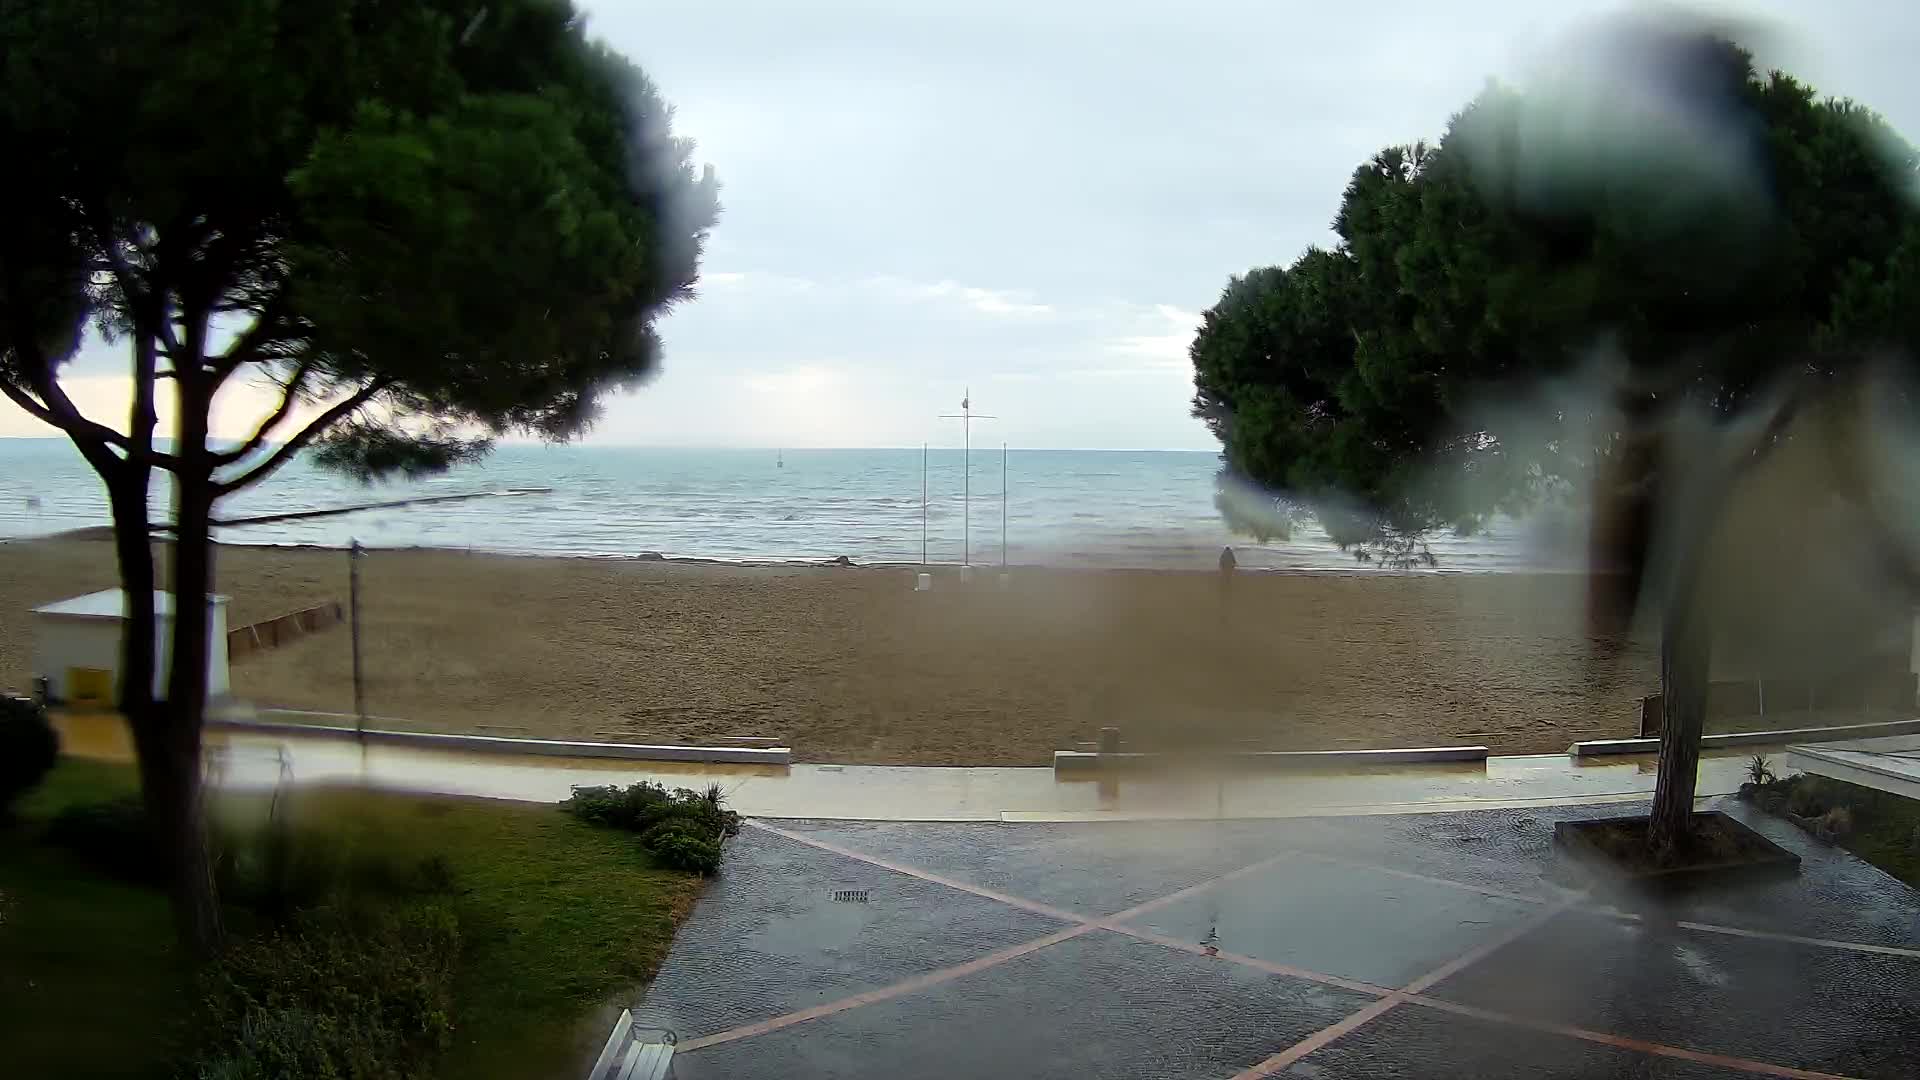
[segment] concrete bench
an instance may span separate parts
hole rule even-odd
[[[671,1080],[673,1073],[671,1064],[676,1040],[673,1032],[635,1028],[630,1010],[623,1010],[606,1043],[588,1075],[587,1080]]]

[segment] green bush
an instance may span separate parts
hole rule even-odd
[[[710,876],[717,871],[721,853],[719,842],[713,838],[711,832],[690,821],[678,819],[670,819],[659,822],[640,836],[640,843],[660,864],[671,868]]]
[[[219,895],[225,903],[264,916],[273,930],[236,940],[201,975],[201,1048],[185,1073],[201,1080],[263,1080],[298,1077],[334,1080],[403,1080],[424,1075],[451,1032],[451,986],[460,943],[452,907],[453,872],[444,857],[406,860],[319,826],[298,826],[276,817],[257,828],[216,820],[211,836]],[[141,800],[132,797],[68,808],[50,820],[46,837],[108,873],[154,885],[165,869]]]
[[[562,803],[563,809],[574,816],[590,823],[632,831],[640,831],[666,813],[673,800],[673,795],[662,786],[642,781],[623,789],[615,786],[574,787],[569,798]]]
[[[59,749],[58,736],[49,723],[43,706],[35,700],[10,696],[0,697],[0,820],[4,820],[17,799],[37,786],[54,765]]]
[[[724,794],[716,783],[700,793],[687,789],[668,790],[657,784],[641,782],[623,789],[614,786],[576,787],[561,808],[583,821],[638,833],[641,846],[664,866],[710,875],[718,869],[722,841],[740,831],[740,815],[724,807]]]
[[[300,914],[288,928],[234,944],[202,975],[201,1030],[209,1039],[192,1065],[191,1074],[205,1080],[266,1080],[287,1077],[338,1078],[342,1080],[398,1080],[429,1075],[432,1060],[450,1039],[454,972],[461,942],[452,908],[440,900],[416,900],[379,906],[347,905],[323,907]]]
[[[1814,817],[1824,813],[1828,808],[1826,797],[1828,793],[1824,785],[1820,783],[1818,778],[1810,775],[1802,775],[1796,779],[1788,795],[1788,809],[1794,814],[1804,817]]]

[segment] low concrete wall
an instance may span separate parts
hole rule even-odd
[[[1911,770],[1894,767],[1908,762],[1904,759],[1890,760],[1884,757],[1842,749],[1832,751],[1810,746],[1790,747],[1786,757],[1786,767],[1901,796],[1905,798],[1920,800],[1920,778]]]
[[[659,761],[752,764],[784,766],[791,764],[791,750],[787,747],[758,748],[633,744],[526,739],[375,729],[359,730],[351,726],[303,724],[259,719],[227,718],[209,720],[209,726],[228,730],[366,740],[365,742],[468,753],[489,753]]]
[[[1808,742],[1837,741],[1891,735],[1920,734],[1920,720],[1904,720],[1839,726],[1789,729],[1704,735],[1701,740],[1704,748]],[[1575,756],[1596,756],[1658,752],[1659,738],[1639,738],[1583,741],[1572,744],[1567,752]]]
[[[1080,771],[1106,769],[1146,768],[1176,765],[1222,765],[1246,768],[1324,768],[1392,764],[1484,761],[1489,755],[1489,749],[1481,746],[1361,750],[1309,751],[1253,751],[1205,753],[1108,753],[1077,751],[1056,751],[1054,757],[1055,771]]]

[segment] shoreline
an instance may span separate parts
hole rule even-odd
[[[815,559],[768,556],[735,557],[675,554],[649,550],[637,552],[557,552],[412,544],[388,547],[362,543],[366,552],[414,552],[459,556],[721,566],[849,569],[958,570],[963,564],[956,562],[859,561],[850,555]],[[1587,571],[1574,567],[1539,565],[1504,567],[1417,567],[1391,568],[1355,562],[1348,566],[1238,566],[1235,572],[1253,575],[1347,575],[1359,577],[1498,576],[1511,575],[1584,576]],[[1072,562],[971,563],[976,572],[1016,571],[1118,573],[1173,573],[1215,576],[1218,569],[1202,566],[1129,564],[1080,561]],[[112,539],[112,526],[86,526],[47,534],[0,538],[0,547],[51,542],[106,542]],[[350,550],[344,546],[298,542],[214,540],[215,548],[343,553]],[[154,543],[167,544],[168,530],[155,529]]]

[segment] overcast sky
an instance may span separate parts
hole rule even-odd
[[[1187,415],[1192,386],[1184,351],[1194,323],[1234,272],[1292,259],[1305,245],[1330,242],[1329,223],[1351,169],[1384,144],[1434,137],[1490,75],[1524,80],[1583,20],[1620,4],[1495,2],[1329,4],[1263,0],[1126,3],[1121,0],[701,0],[691,3],[589,3],[591,27],[651,74],[721,181],[724,212],[706,255],[699,296],[664,322],[665,369],[652,384],[612,401],[590,441],[654,445],[875,446],[958,443],[957,424],[940,420],[971,386],[975,408],[1000,416],[978,439],[1030,447],[1213,448],[1211,437]],[[1757,16],[1769,30],[1762,58],[1879,110],[1909,138],[1920,137],[1920,92],[1911,75],[1920,47],[1920,14],[1893,0],[1772,1],[1716,9]],[[123,359],[86,356],[80,398],[110,409]],[[222,434],[236,434],[261,403],[244,390],[223,404]],[[39,434],[31,420],[7,407],[0,434]]]

